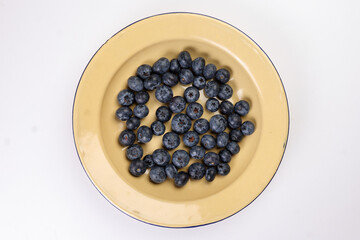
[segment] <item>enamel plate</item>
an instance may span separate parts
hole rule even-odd
[[[150,224],[169,227],[189,227],[213,223],[235,214],[253,201],[268,185],[280,165],[287,141],[289,122],[287,99],[281,80],[273,64],[261,48],[245,34],[231,25],[207,16],[187,13],[172,13],[150,17],[137,22],[121,30],[106,42],[96,53],[88,64],[78,85],[73,108],[73,129],[76,148],[82,165],[90,179],[102,195],[118,209],[135,218]],[[125,149],[118,144],[118,136],[126,127],[125,123],[115,119],[115,112],[119,106],[117,102],[117,94],[127,87],[127,79],[134,74],[138,66],[145,63],[151,65],[162,56],[170,59],[177,58],[178,53],[186,49],[194,59],[201,56],[209,63],[213,63],[219,68],[228,68],[231,74],[229,84],[235,91],[230,101],[234,103],[242,99],[247,100],[250,104],[250,113],[242,119],[254,122],[256,128],[254,134],[245,137],[240,143],[240,152],[232,158],[230,163],[231,171],[227,176],[217,176],[213,182],[209,183],[204,179],[198,180],[191,180],[182,188],[176,188],[172,180],[168,179],[163,184],[154,184],[149,181],[149,170],[142,176],[137,178],[130,175],[128,169],[130,164],[125,155]],[[153,91],[147,104],[150,110],[149,115],[140,124],[148,126],[155,120],[155,111],[161,104],[155,99]],[[149,154],[162,146],[162,136],[154,136],[150,142],[143,145],[144,155]],[[174,96],[183,95],[184,87],[179,84],[173,88]],[[202,117],[209,119],[213,114],[205,110]],[[200,104],[205,104],[206,98],[201,90]],[[169,121],[166,125],[166,131],[171,130]],[[182,143],[179,147],[186,149]]]

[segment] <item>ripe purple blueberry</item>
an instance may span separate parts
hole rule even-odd
[[[120,91],[117,97],[119,104],[123,106],[128,106],[132,105],[134,101],[135,95],[133,92],[127,89]]]
[[[155,89],[160,86],[162,81],[160,76],[156,74],[151,74],[148,78],[144,80],[144,88],[147,90],[151,91]]]
[[[150,96],[149,96],[148,92],[144,91],[141,91],[135,94],[135,100],[137,104],[146,104],[149,100]]]
[[[230,101],[224,100],[226,101],[222,101],[219,108],[219,112],[224,115],[231,115],[229,114],[233,113],[234,106],[233,105]]]
[[[138,77],[139,77],[144,80],[148,78],[151,75],[152,71],[152,70],[151,66],[147,64],[144,64],[138,67],[136,72]]]
[[[158,166],[153,166],[155,167],[151,168],[149,175],[151,181],[157,184],[159,184],[165,181],[166,179],[166,173],[164,167]]]
[[[178,147],[180,143],[180,139],[179,135],[173,132],[167,132],[163,137],[163,146],[167,149],[172,150],[170,149],[174,149]]]
[[[154,72],[158,74],[163,74],[167,72],[169,70],[170,64],[169,60],[166,58],[163,57],[161,58],[155,62],[152,68],[153,72]]]
[[[222,68],[222,69],[217,70],[215,74],[215,78],[219,83],[223,83],[223,84],[229,81],[230,77],[230,74],[228,70]]]
[[[191,119],[186,115],[182,113],[177,113],[173,118],[171,122],[171,127],[173,131],[179,134],[183,134],[187,132],[191,127]]]
[[[160,85],[162,86],[157,87],[155,93],[155,97],[158,101],[162,103],[169,103],[173,96],[173,92],[171,88],[170,87],[165,85]]]
[[[138,159],[131,161],[129,168],[129,171],[133,176],[138,177],[144,174],[147,168],[145,162],[139,159]]]
[[[152,157],[155,164],[159,166],[165,166],[169,163],[171,158],[169,153],[166,150],[162,149],[158,149],[153,152]]]
[[[195,87],[190,87],[186,88],[184,92],[184,96],[185,100],[189,103],[195,102],[199,99],[200,95],[200,94],[199,90]]]
[[[128,107],[123,107],[125,106],[121,107],[116,111],[116,115],[117,119],[121,120],[122,121],[127,121],[132,115],[132,110]]]
[[[136,92],[142,91],[144,87],[143,84],[143,80],[140,78],[136,76],[133,76],[128,79],[128,85],[129,89],[130,89]]]
[[[178,61],[181,67],[184,68],[190,68],[192,63],[192,60],[190,55],[189,52],[185,51],[182,51],[178,56]]]
[[[234,111],[241,116],[243,116],[247,115],[250,109],[250,106],[248,102],[244,100],[242,100],[240,101],[235,104]]]
[[[200,57],[199,57],[194,60],[193,61],[191,67],[192,67],[192,71],[193,71],[195,75],[199,76],[202,75],[205,65],[205,61],[204,58]]]
[[[192,74],[191,70],[187,69],[181,69],[180,73],[179,74],[179,80],[181,84],[186,85],[192,83],[194,79],[193,72]]]
[[[137,136],[138,142],[142,143],[146,143],[150,141],[151,141],[153,133],[151,129],[149,127],[145,126],[141,126],[138,130],[137,132]]]
[[[203,112],[203,108],[202,105],[196,102],[193,102],[189,104],[186,109],[186,114],[193,120],[198,119],[202,116]]]
[[[203,161],[206,166],[211,167],[216,166],[220,163],[220,159],[219,155],[213,152],[207,152],[204,157]]]
[[[188,153],[184,150],[178,150],[174,152],[172,158],[172,162],[178,169],[183,168],[187,166],[190,160],[190,157]]]
[[[242,126],[242,121],[240,115],[236,114],[238,113],[233,113],[228,116],[228,125],[231,129],[235,129],[240,128],[241,124]]]
[[[126,125],[127,129],[132,130],[136,130],[140,125],[140,119],[136,117],[131,117],[131,118],[127,120]]]
[[[203,70],[203,75],[205,78],[206,79],[210,79],[214,78],[216,71],[216,66],[213,64],[209,64],[205,66]]]
[[[215,98],[209,98],[206,102],[206,109],[211,112],[216,112],[219,108],[219,101]]]
[[[186,102],[184,98],[180,96],[174,96],[170,101],[169,106],[170,110],[174,113],[178,113],[182,112],[185,108],[186,106]]]
[[[201,163],[197,162],[195,163],[194,163],[189,166],[188,173],[191,179],[199,180],[200,179],[204,177],[206,171],[206,167]]]
[[[197,145],[198,141],[199,143],[199,139],[200,139],[198,134],[194,131],[188,131],[188,132],[184,134],[183,139],[183,143],[184,141],[185,146],[189,147],[193,147],[193,146]]]
[[[135,141],[135,137],[136,139],[134,132],[130,130],[126,129],[127,130],[122,131],[120,135],[118,141],[119,139],[119,143],[123,146],[128,146],[132,145]]]
[[[132,160],[130,161],[134,160],[139,159],[143,156],[143,150],[141,146],[137,144],[135,144],[131,146],[126,149],[126,158],[127,156],[128,160]]]
[[[216,81],[212,80],[208,82],[207,82],[204,90],[205,94],[208,98],[213,98],[217,96],[219,92],[220,88],[219,84]]]
[[[241,126],[241,130],[244,136],[245,135],[250,135],[255,131],[255,127],[253,123],[250,121],[245,121]]]
[[[183,171],[176,173],[174,180],[174,183],[176,187],[182,187],[188,182],[189,178],[189,177],[188,173],[187,173]]]

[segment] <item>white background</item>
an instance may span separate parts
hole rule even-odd
[[[38,1],[0,0],[0,239],[181,239],[320,239],[360,239],[360,82],[360,36],[359,32],[360,14],[360,1],[224,1],[154,1]],[[109,204],[97,191],[90,182],[81,166],[76,153],[72,137],[71,122],[72,103],[77,83],[88,61],[99,47],[116,32],[134,21],[151,15],[170,11],[187,11],[203,13],[222,19],[241,29],[255,40],[268,54],[280,73],[288,95],[291,114],[291,122],[288,146],[282,163],[272,182],[259,198],[243,211],[221,222],[203,227],[191,229],[167,229],[144,224],[125,215]]]

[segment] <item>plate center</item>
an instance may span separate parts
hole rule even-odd
[[[219,193],[237,179],[241,178],[242,174],[250,163],[258,145],[260,134],[255,134],[244,138],[240,143],[240,153],[234,156],[229,164],[232,170],[226,177],[217,175],[214,181],[209,184],[205,179],[197,180],[190,180],[184,188],[175,188],[172,179],[168,179],[162,184],[151,183],[148,176],[149,170],[142,176],[137,178],[130,175],[128,169],[131,162],[125,158],[125,148],[119,145],[118,136],[126,127],[126,122],[121,122],[115,118],[115,111],[120,107],[117,101],[117,94],[127,87],[127,79],[135,74],[137,67],[143,64],[152,64],[161,57],[166,57],[170,60],[177,57],[179,52],[185,50],[189,51],[193,59],[200,57],[205,58],[207,64],[212,62],[218,68],[227,68],[231,74],[231,79],[228,84],[234,89],[233,97],[229,100],[234,104],[240,100],[246,100],[250,103],[251,109],[248,115],[241,119],[245,121],[250,120],[256,124],[257,132],[261,132],[261,122],[260,95],[254,80],[241,60],[241,56],[235,56],[225,49],[213,43],[203,39],[185,39],[181,40],[171,40],[148,46],[130,57],[125,64],[119,66],[118,71],[109,82],[107,89],[104,95],[100,118],[103,147],[113,168],[120,178],[136,190],[148,196],[167,201],[189,201],[207,197]],[[144,125],[149,126],[156,120],[155,112],[158,107],[164,105],[155,99],[155,91],[151,91],[147,105],[150,111],[148,116],[142,120],[140,126]],[[142,145],[146,156],[162,146],[162,136],[154,136],[150,142]],[[202,117],[209,120],[211,116],[219,112],[211,113],[205,109],[205,103],[207,99],[201,89],[198,102],[204,106],[204,113]],[[174,96],[182,96],[186,86],[179,84],[173,87]],[[177,149],[169,151],[171,155],[176,150],[180,149],[189,150],[182,142]],[[171,131],[170,120],[166,124],[166,132]],[[182,170],[186,170],[190,164],[199,160],[191,159],[189,165]],[[219,152],[218,148],[209,151]]]

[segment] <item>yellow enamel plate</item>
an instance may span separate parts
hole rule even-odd
[[[264,189],[272,179],[281,161],[287,141],[289,121],[287,100],[281,80],[273,64],[259,46],[242,32],[230,25],[214,18],[196,14],[182,13],[172,13],[150,17],[137,22],[123,29],[107,41],[91,59],[82,76],[76,93],[73,110],[73,130],[77,151],[83,166],[90,179],[105,198],[120,210],[137,219],[152,224],[169,227],[186,227],[203,225],[221,220],[241,210],[254,200]],[[125,156],[125,149],[118,144],[118,137],[121,131],[125,129],[125,123],[115,119],[115,112],[119,106],[117,102],[117,94],[127,87],[127,79],[134,74],[138,66],[145,63],[152,65],[159,57],[175,58],[182,49],[189,51],[193,59],[200,56],[205,58],[207,63],[213,63],[219,68],[226,68],[230,70],[231,76],[229,83],[235,91],[230,101],[234,103],[242,99],[247,100],[252,108],[243,121],[250,120],[255,123],[256,129],[253,135],[245,137],[240,143],[240,152],[232,158],[230,163],[231,171],[227,176],[217,176],[213,182],[209,183],[204,179],[198,180],[191,180],[182,188],[176,188],[170,178],[161,184],[154,184],[149,181],[149,171],[137,179],[128,173],[129,162]],[[155,119],[155,111],[160,105],[151,91],[148,106],[151,112],[140,124],[149,126]],[[162,145],[162,136],[154,136],[151,142],[143,145],[144,155],[150,154]],[[175,95],[182,95],[185,87],[178,84],[173,90]],[[205,104],[206,99],[202,90],[199,103]],[[202,117],[209,119],[213,115],[206,111]],[[165,126],[170,131],[170,121]]]

